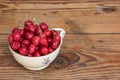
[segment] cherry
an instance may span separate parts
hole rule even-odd
[[[33,33],[27,32],[26,33],[26,38],[29,40],[31,40],[34,35]]]
[[[30,41],[26,39],[25,41],[24,39],[21,45],[23,47],[28,47],[30,43]]]
[[[37,29],[38,31],[38,25],[36,24],[34,26],[36,31]]]
[[[39,50],[39,46],[36,46],[36,50]]]
[[[41,38],[46,38],[47,37],[45,33],[44,32],[41,36]]]
[[[48,46],[48,43],[47,38],[41,38],[40,40],[40,44],[43,46]]]
[[[8,37],[8,40],[10,44],[13,42],[13,38],[11,33]]]
[[[48,25],[45,23],[43,22],[39,25],[40,27],[43,32],[47,29],[48,29]]]
[[[38,57],[41,56],[39,51],[37,51],[34,53],[34,57]]]
[[[32,57],[32,54],[29,54],[28,52],[27,56]]]
[[[21,38],[20,41],[21,42],[25,39],[23,38]]]
[[[40,36],[40,30],[38,29],[36,29],[35,34],[39,36]]]
[[[16,41],[20,41],[21,37],[19,33],[17,32],[15,33],[13,33],[13,40]]]
[[[30,44],[29,49],[29,53],[31,54],[35,53],[36,49],[36,46],[34,44]]]
[[[28,49],[25,47],[23,47],[19,49],[19,53],[22,55],[26,56],[28,53]]]
[[[34,33],[36,29],[34,25],[29,25],[28,31],[29,29],[29,31]]]
[[[24,28],[25,31],[28,31],[29,29],[28,25],[27,27],[26,25]]]
[[[25,33],[26,32],[22,29],[20,29],[19,32],[22,37]]]
[[[50,54],[52,52],[55,50],[51,47],[48,48]]]
[[[33,22],[30,20],[28,20],[24,22],[24,25],[27,26],[33,25]]]
[[[20,32],[19,31],[19,30],[16,26],[12,31],[12,33]]]
[[[39,45],[40,37],[41,36],[34,36],[32,39],[32,43],[36,45],[36,46]]]
[[[56,34],[54,37],[54,39],[58,41],[59,43],[61,40],[61,38],[59,34]]]
[[[55,49],[59,46],[59,42],[55,40],[53,40],[51,44],[51,46],[54,50]]]
[[[55,30],[51,31],[53,32],[53,35],[55,35],[59,33]]]
[[[35,30],[35,34],[39,36],[40,36],[40,30],[37,24],[35,26],[34,24]]]
[[[49,52],[47,47],[41,47],[40,49],[40,53],[44,55],[48,54]]]
[[[51,31],[47,29],[44,31],[44,34],[48,37],[50,37],[51,33]]]
[[[52,39],[53,38],[49,37],[47,39],[49,44],[52,40]]]
[[[20,43],[15,41],[16,42],[12,42],[11,47],[13,50],[18,50],[20,47]]]

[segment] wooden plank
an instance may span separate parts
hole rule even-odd
[[[3,79],[16,80],[16,79],[21,80],[28,80],[50,79],[54,80],[59,79],[70,79],[77,80],[81,79],[102,80],[108,79],[112,80],[119,80],[120,78],[120,63],[119,65],[120,57],[120,53],[119,55],[120,47],[120,34],[103,34],[105,35],[97,34],[74,34],[67,34],[65,38],[64,37],[64,42],[61,49],[60,54],[57,58],[47,69],[40,71],[33,71],[27,70],[20,65],[14,60],[7,47],[7,35],[0,35],[0,77],[1,80]]]
[[[0,2],[13,3],[17,3],[15,2],[24,3],[43,3],[41,2],[48,3],[57,3],[55,2],[60,3],[64,3],[75,2],[79,2],[84,3],[82,2],[86,3],[90,2],[88,3],[95,2],[105,2],[114,1],[112,2],[117,1],[119,0],[4,0],[6,1],[2,1]]]
[[[112,6],[119,7],[120,3],[119,1],[99,1],[93,2],[95,1],[91,2],[93,1],[89,2],[91,1],[86,2],[88,1],[83,2],[85,1],[81,2],[83,1],[71,1],[73,2],[65,1],[60,2],[62,1],[3,1],[1,2],[0,3],[0,8],[1,10],[14,9],[20,9],[24,10],[31,9],[86,9],[87,8],[92,9],[97,8],[95,7],[101,5]]]
[[[24,21],[30,19],[35,18],[40,22],[45,22],[52,27],[60,27],[65,29],[67,33],[120,33],[120,14],[119,16],[120,12],[119,10],[113,11],[115,12],[111,12],[105,13],[107,12],[103,12],[95,13],[98,11],[90,10],[85,10],[87,9],[80,10],[74,9],[76,10],[15,10],[1,11],[0,14],[0,32],[2,34],[9,34],[11,32],[12,28],[18,25],[21,26],[23,25]]]

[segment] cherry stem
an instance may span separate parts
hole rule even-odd
[[[38,20],[35,18],[33,18],[33,22],[37,24],[38,24]]]
[[[33,18],[33,22],[38,25],[39,25],[38,20],[35,18]],[[38,27],[38,28],[40,32],[40,37],[42,34],[40,27]]]

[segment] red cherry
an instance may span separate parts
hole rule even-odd
[[[49,37],[47,39],[49,43],[53,40],[51,39],[53,38]]]
[[[44,32],[41,36],[41,38],[46,38],[47,37],[45,33]]]
[[[12,42],[11,47],[13,50],[18,50],[20,47],[20,43],[15,41],[16,42]]]
[[[54,51],[55,50],[51,47],[48,48],[48,49],[50,53]]]
[[[23,38],[21,38],[20,41],[21,42],[25,39]]]
[[[15,33],[13,33],[13,40],[16,41],[20,41],[21,37],[19,33],[17,32]]]
[[[39,50],[39,46],[36,46],[36,50]]]
[[[36,46],[39,45],[40,37],[38,36],[34,36],[32,39],[32,43],[36,45]]]
[[[30,20],[28,20],[24,22],[24,25],[27,26],[33,25],[33,22]]]
[[[40,30],[38,29],[36,29],[35,34],[39,36],[40,36]]]
[[[55,35],[59,33],[55,30],[51,31],[53,32],[53,35]]]
[[[56,34],[54,37],[54,39],[58,41],[59,43],[61,40],[61,38],[59,34]]]
[[[23,47],[19,49],[19,53],[22,55],[26,56],[28,53],[28,49],[25,47]]]
[[[35,31],[36,30],[34,25],[29,25],[28,31],[29,29],[29,31],[34,33]]]
[[[28,47],[30,43],[29,40],[25,39],[27,40],[23,40],[21,46],[24,47]]]
[[[33,33],[27,32],[26,33],[26,38],[29,40],[31,40],[34,35]]]
[[[40,49],[40,53],[44,55],[48,54],[49,52],[47,47],[41,47]]]
[[[53,40],[51,44],[51,46],[54,50],[55,49],[59,46],[59,42],[55,40]]]
[[[13,38],[11,33],[8,37],[8,40],[10,44],[13,42]]]
[[[37,51],[34,53],[34,57],[38,57],[41,56],[39,51]]]
[[[25,33],[23,29],[20,29],[19,32],[22,37]]]
[[[39,26],[40,26],[41,30],[44,31],[47,29],[48,29],[48,27],[46,23],[42,22]]]
[[[25,31],[28,31],[29,29],[28,25],[27,27],[26,25],[24,28]]]
[[[46,38],[41,38],[40,40],[40,44],[43,46],[48,46],[48,42]]]
[[[51,33],[51,31],[47,29],[47,30],[44,31],[44,34],[48,37],[50,37]]]
[[[19,30],[16,26],[12,31],[12,33],[16,33],[20,31]]]
[[[35,26],[34,24],[35,30],[35,35],[41,36],[40,35],[40,30],[37,24]]]
[[[27,54],[27,56],[32,57],[32,54]]]
[[[36,24],[34,26],[36,31],[38,29],[38,25]]]
[[[36,49],[36,46],[33,44],[32,43],[29,47],[29,53],[31,54],[35,53]]]

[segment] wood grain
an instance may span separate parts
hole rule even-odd
[[[40,1],[40,3],[34,4],[28,2],[30,1],[25,1],[19,0],[18,1],[18,3],[13,0],[12,1],[5,2],[1,2],[0,5],[0,10],[1,8],[0,14],[1,14],[0,18],[1,26],[0,26],[2,35],[3,34],[7,34],[11,32],[9,31],[15,26],[22,25],[25,20],[35,18],[40,22],[46,22],[52,27],[59,27],[64,28],[67,32],[68,33],[120,33],[120,20],[119,1],[112,1],[88,2],[83,2],[69,3],[69,1],[63,5],[61,4],[63,3],[55,3],[57,4],[52,3],[52,1],[47,4],[47,3],[45,4]],[[51,6],[48,5],[50,4]],[[19,2],[20,1],[20,4]],[[9,3],[10,2],[12,3]],[[25,2],[27,3],[24,3]]]
[[[1,21],[0,19],[1,27],[0,25],[1,30],[0,33],[5,34],[9,34],[13,27],[18,26],[23,26],[23,22],[28,19],[32,19],[35,18],[39,21],[37,22],[46,22],[52,27],[59,27],[64,28],[67,32],[68,33],[120,33],[120,15],[120,11],[116,11],[113,13],[105,13],[95,14],[94,15],[95,11],[89,10],[65,10],[61,11],[53,10],[54,11],[48,10],[42,11],[34,10],[32,13],[31,10],[25,11],[27,10],[17,10],[13,11],[15,10],[11,11],[5,11],[1,12],[1,17],[0,15]],[[87,14],[88,13],[90,14]]]
[[[120,26],[120,1],[118,0],[0,0],[0,80],[120,80]],[[8,44],[7,40],[8,34],[10,34],[13,27],[18,26],[21,28],[23,25],[24,21],[30,19],[34,19],[32,18],[36,18],[36,23],[45,22],[51,27],[60,27],[66,30],[66,35],[64,39],[63,44],[61,48],[60,53],[54,62],[47,68],[43,70],[39,71],[31,71],[26,69],[15,61],[8,48]]]

